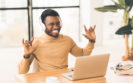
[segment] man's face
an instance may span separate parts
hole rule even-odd
[[[60,19],[60,17],[56,16],[47,16],[44,22],[45,22],[45,26],[46,26],[45,32],[49,35],[53,37],[58,38],[59,33],[61,28]]]

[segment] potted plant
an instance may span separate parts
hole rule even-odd
[[[113,1],[113,0],[111,1],[115,4],[113,5],[106,5],[102,7],[94,8],[98,11],[103,12],[114,12],[114,13],[118,11],[116,10],[120,10],[123,11],[123,16],[124,26],[120,27],[116,32],[116,34],[120,35],[124,35],[125,41],[126,51],[125,52],[125,56],[122,57],[123,61],[130,60],[132,60],[133,62],[133,36],[132,32],[133,28],[133,17],[130,12],[131,12],[133,5],[133,0],[123,0]],[[132,45],[130,50],[128,42],[129,35],[132,35]]]

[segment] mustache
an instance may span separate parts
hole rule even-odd
[[[52,35],[52,31],[57,30],[59,34],[60,30],[61,29],[55,29],[51,30],[45,29],[45,33],[53,37],[58,38],[58,35],[54,36]]]
[[[49,32],[49,33],[55,30],[57,30],[59,33],[61,29],[59,28],[60,29],[55,29],[51,30],[45,29],[45,32]]]

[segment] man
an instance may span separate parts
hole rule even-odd
[[[28,72],[30,67],[31,62],[32,64],[33,59],[37,61],[39,67],[39,71],[46,71],[50,70],[59,69],[67,68],[68,66],[68,53],[70,53],[75,56],[82,56],[89,55],[92,51],[93,50],[96,37],[94,29],[95,29],[95,25],[93,28],[91,26],[89,30],[86,29],[86,26],[84,26],[86,34],[82,34],[88,39],[88,46],[87,44],[86,48],[79,48],[76,44],[70,37],[60,34],[60,31],[62,27],[61,24],[61,19],[59,15],[56,11],[51,9],[47,9],[42,13],[41,18],[42,23],[44,24],[46,28],[45,30],[45,34],[44,34],[36,39],[36,41],[33,37],[31,41],[24,41],[24,39],[23,38],[22,42],[24,49],[24,56],[22,60],[19,64],[18,67],[19,73],[23,74]]]

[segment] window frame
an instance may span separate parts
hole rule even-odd
[[[34,30],[33,25],[33,19],[34,21],[33,16],[33,10],[36,9],[45,9],[52,8],[50,9],[55,8],[53,9],[60,8],[79,8],[80,9],[80,2],[79,5],[74,5],[76,6],[72,5],[74,6],[60,6],[46,7],[33,7],[32,4],[32,0],[27,0],[27,7],[10,7],[4,8],[0,7],[0,11],[4,11],[13,10],[27,10],[27,14],[28,20],[27,18],[28,22],[28,40],[32,40],[30,39],[34,36],[34,32],[33,28]],[[80,12],[80,10],[78,11]],[[79,18],[80,18],[80,17],[79,16]]]

